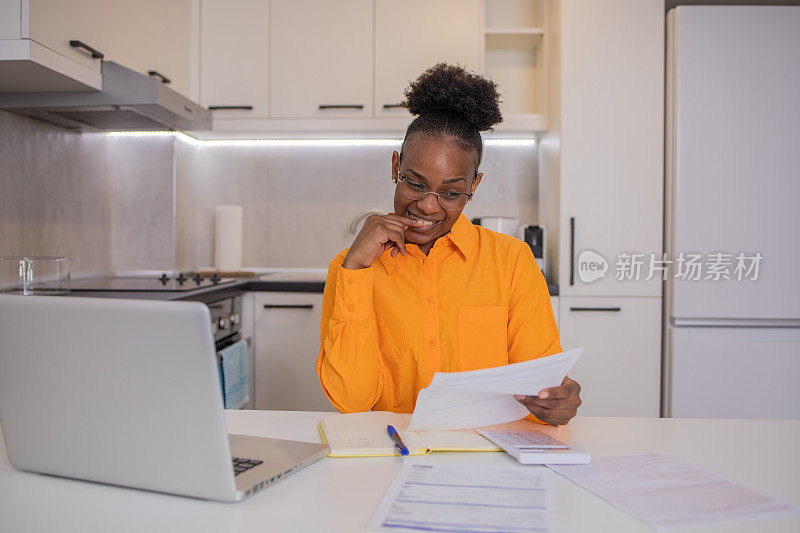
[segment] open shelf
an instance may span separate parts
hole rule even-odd
[[[502,100],[501,109],[505,119],[504,129],[534,127],[538,130],[546,126],[546,72],[544,42],[546,30],[546,0],[484,0],[484,73],[499,84]]]
[[[484,0],[484,29],[483,33],[484,73],[498,83],[502,97],[501,110],[508,123],[522,126],[536,122],[539,126],[546,125],[546,57],[544,44],[546,32],[546,0]]]
[[[534,28],[544,27],[545,11],[544,0],[485,0],[485,25],[487,29]]]

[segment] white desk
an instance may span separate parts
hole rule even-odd
[[[217,503],[20,472],[10,466],[0,438],[0,532],[158,532],[297,531],[350,532],[363,530],[401,464],[401,458],[325,458],[237,505]],[[595,418],[579,418],[562,428],[545,428],[558,438],[587,450],[595,456],[662,450],[671,455],[751,488],[800,506],[800,460],[798,456],[800,421]],[[652,530],[559,476],[555,476],[560,530],[564,532],[643,532]],[[316,422],[325,413],[249,411],[227,412],[229,432],[319,442]],[[800,531],[800,516],[795,515],[759,522],[746,522],[702,528],[702,532]],[[504,453],[437,453],[427,456],[434,461],[446,463],[518,464]]]

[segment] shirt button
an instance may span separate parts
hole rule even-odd
[[[428,304],[432,304],[435,303],[435,298],[431,297],[428,297],[426,301],[427,301]]]
[[[349,305],[348,304],[347,309],[349,312],[353,312],[354,309],[353,305]]]
[[[432,348],[433,347],[436,345],[436,341],[432,339],[430,341],[429,339],[429,344]]]
[[[349,285],[353,285],[355,281],[353,278],[346,278],[346,283]]]

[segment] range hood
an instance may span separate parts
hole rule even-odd
[[[211,112],[170,89],[159,80],[149,77],[110,61],[104,61],[101,68],[102,78],[102,90],[82,92],[46,92],[0,93],[0,109],[57,125],[71,130],[84,132],[152,130],[169,131],[211,130]]]

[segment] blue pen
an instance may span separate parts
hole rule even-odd
[[[409,455],[409,451],[403,442],[395,428],[391,425],[387,425],[387,430],[390,436],[394,442],[396,448],[400,454],[404,456]]]

